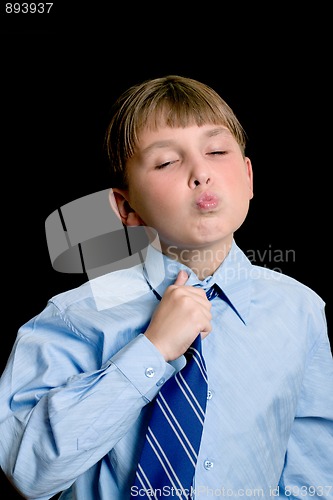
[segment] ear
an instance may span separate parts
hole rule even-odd
[[[253,190],[253,172],[251,160],[247,157],[245,157],[245,163],[246,171],[248,179],[249,189],[249,197],[250,201],[252,199],[254,195]]]
[[[109,201],[112,208],[114,212],[124,225],[129,226],[139,226],[144,224],[139,216],[131,207],[128,202],[128,191],[126,190],[116,188],[112,188],[109,193]]]

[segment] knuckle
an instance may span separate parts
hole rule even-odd
[[[188,309],[192,309],[193,307],[193,300],[187,295],[186,294],[179,296],[177,299],[177,301],[181,304],[183,308]]]

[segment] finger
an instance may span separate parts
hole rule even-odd
[[[177,277],[175,283],[174,281],[174,285],[180,286],[185,285],[186,281],[187,281],[189,276],[188,275],[185,270],[180,270]]]

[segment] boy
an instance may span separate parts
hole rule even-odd
[[[0,383],[0,464],[7,476],[26,498],[47,499],[61,491],[61,499],[96,500],[100,499],[125,500],[131,496],[143,497],[144,492],[132,487],[149,419],[150,404],[163,386],[185,363],[184,353],[200,332],[208,377],[207,407],[192,496],[197,499],[218,496],[303,497],[332,498],[333,416],[333,366],[322,300],[315,292],[290,277],[251,264],[236,244],[234,234],[245,220],[253,194],[252,164],[245,154],[245,134],[232,110],[214,90],[195,80],[172,75],[138,84],[123,94],[115,104],[112,118],[106,134],[106,145],[114,175],[110,201],[125,227],[141,226],[155,230],[159,238],[152,236],[145,262],[132,268],[111,273],[51,299],[43,312],[21,327]],[[205,293],[215,283],[225,295],[208,301]],[[125,296],[134,289],[139,291],[134,298],[114,304],[118,295]],[[99,310],[96,304],[101,297],[111,306]],[[177,496],[174,491],[168,490],[163,496]],[[151,498],[159,498],[159,492],[150,492]]]

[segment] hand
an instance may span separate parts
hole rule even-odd
[[[148,328],[145,333],[147,337],[159,350],[167,361],[173,360],[184,354],[199,333],[201,333],[203,339],[211,332],[211,302],[207,299],[205,290],[189,286],[184,286],[188,278],[187,273],[183,270],[178,273],[176,281],[166,289],[161,301],[154,313]]]

